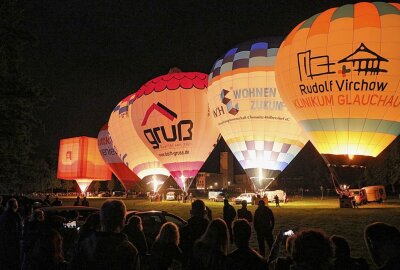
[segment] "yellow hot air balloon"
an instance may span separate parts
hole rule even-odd
[[[132,102],[136,94],[132,94],[122,100],[114,109],[110,116],[108,125],[108,131],[110,134],[115,148],[119,156],[126,166],[136,174],[142,180],[141,187],[146,190],[151,191],[156,191],[161,187],[165,180],[169,177],[170,173],[162,165],[146,146],[143,143],[136,132],[131,121],[131,113],[136,113],[130,109]]]
[[[356,4],[329,9],[306,20],[297,25],[281,44],[276,61],[276,72],[277,82],[282,98],[295,118],[308,134],[312,143],[326,159],[327,163],[335,166],[348,165],[365,165],[367,161],[376,156],[392,142],[400,133],[400,4],[378,2],[372,3],[361,2]]]
[[[280,42],[274,38],[245,42],[230,50],[222,57],[216,61],[209,76],[208,98],[213,118],[223,137],[237,159],[252,181],[256,190],[265,189],[291,161],[303,147],[307,140],[300,127],[293,118],[282,101],[275,82],[275,60]]]
[[[136,93],[131,106],[132,123],[143,142],[169,171],[182,190],[187,191],[192,181],[212,150],[219,134],[210,117],[207,100],[207,74],[195,72],[179,72],[160,76],[144,84]]]

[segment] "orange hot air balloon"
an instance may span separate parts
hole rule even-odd
[[[87,188],[93,180],[111,180],[111,171],[101,156],[97,144],[97,139],[83,136],[79,137],[69,138],[60,140],[60,144],[57,174],[57,178],[65,180],[76,180],[82,192],[86,192]]]
[[[113,142],[113,146],[120,158],[130,170],[134,172],[143,181],[139,182],[140,186],[143,190],[157,192],[160,187],[164,184],[165,180],[169,177],[170,173],[168,171],[146,146],[139,137],[132,123],[131,118],[132,111],[131,106],[135,94],[132,94],[122,100],[114,109],[110,116],[108,126],[108,131],[110,134]]]
[[[362,167],[391,143],[400,133],[400,4],[378,2],[372,3],[361,2],[327,10],[304,21],[294,28],[281,45],[276,59],[276,79],[282,98],[295,118],[308,134],[311,141],[332,167],[357,165]]]
[[[100,131],[98,135],[98,146],[100,153],[104,160],[109,166],[111,170],[114,174],[120,181],[124,187],[127,191],[132,189],[140,180],[140,178],[126,166],[122,160],[120,159],[113,146],[113,142],[108,130],[108,124],[105,124]]]
[[[158,77],[148,82],[137,91],[132,104],[131,113],[133,124],[139,136],[144,143],[169,171],[182,190],[187,191],[192,181],[212,150],[219,134],[211,119],[208,107],[207,96],[207,74],[195,72],[172,73]]]

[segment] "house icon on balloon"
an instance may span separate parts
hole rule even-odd
[[[377,75],[381,72],[387,72],[387,70],[381,68],[380,66],[382,62],[388,62],[388,60],[367,48],[363,42],[353,53],[342,59],[336,63],[351,63],[353,68],[355,67],[354,71],[358,71],[358,76],[363,71],[365,76],[369,73],[371,75]]]

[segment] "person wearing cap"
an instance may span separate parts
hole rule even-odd
[[[271,210],[268,206],[266,206],[264,201],[260,200],[258,203],[258,207],[255,212],[254,217],[254,228],[256,232],[259,247],[259,251],[262,256],[265,256],[265,240],[271,250],[273,242],[273,237],[272,233],[275,223],[273,212]]]

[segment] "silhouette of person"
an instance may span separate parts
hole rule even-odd
[[[278,195],[276,194],[274,197],[274,202],[275,200],[276,207],[280,207],[280,203]]]
[[[251,233],[251,227],[249,223],[246,219],[239,219],[233,222],[233,238],[237,249],[228,255],[227,269],[234,270],[245,270],[267,269],[267,262],[262,256],[249,246],[249,244]]]
[[[82,206],[89,207],[89,202],[86,197],[87,196],[85,196],[82,201],[81,204]]]
[[[109,200],[104,203],[100,210],[101,231],[95,232],[81,242],[79,246],[70,269],[80,270],[78,269],[94,269],[98,270],[115,269],[139,269],[140,265],[137,250],[129,240],[125,234],[121,233],[125,225],[126,207],[122,200]]]
[[[0,269],[11,269],[11,270],[20,268],[20,242],[22,230],[22,223],[21,218],[17,212],[18,208],[18,201],[14,198],[12,198],[7,201],[7,205],[6,210],[0,217]]]
[[[128,237],[128,240],[137,248],[141,258],[145,256],[148,252],[148,247],[145,235],[143,231],[143,229],[142,220],[140,216],[135,216],[134,214],[129,220],[123,231]]]
[[[194,244],[203,234],[206,230],[209,223],[209,219],[205,218],[206,214],[206,206],[202,200],[197,199],[192,203],[191,214],[191,218],[189,218],[187,225],[181,228],[180,235],[181,236],[180,247],[182,250],[184,257],[184,264],[186,265],[188,261],[192,258],[193,252],[193,248]]]
[[[400,231],[394,226],[381,222],[377,222],[368,225],[364,232],[364,239],[370,255],[374,263],[378,266],[380,270],[391,270],[395,269],[398,270],[400,267]]]
[[[350,248],[348,243],[344,237],[336,235],[330,236],[330,241],[332,242],[333,246],[334,255],[333,260],[333,265],[335,270],[368,270],[369,266],[364,258],[354,258],[350,256]]]
[[[197,270],[210,269],[226,269],[226,264],[228,247],[229,243],[228,238],[228,231],[227,226],[224,220],[218,218],[211,221],[208,226],[206,231],[203,235],[195,244],[193,250],[193,255],[189,265],[189,269]]]
[[[252,222],[253,220],[253,216],[251,212],[247,208],[247,201],[243,200],[241,204],[242,204],[242,208],[237,210],[237,213],[238,219],[245,219],[249,222]]]
[[[233,206],[229,204],[229,203],[228,199],[224,199],[223,216],[223,220],[225,221],[228,228],[231,243],[233,242],[232,231],[232,223],[234,220],[236,216],[236,212]]]
[[[325,232],[319,229],[303,229],[293,235],[293,241],[292,252],[293,264],[290,269],[292,270],[315,269],[331,269],[332,267],[330,260],[332,256],[332,248],[331,243]]]
[[[80,201],[80,197],[78,195],[75,202],[74,201],[74,206],[80,206],[81,205]]]
[[[254,217],[254,228],[256,232],[259,248],[260,254],[265,257],[265,240],[271,250],[273,242],[273,237],[272,233],[275,223],[274,215],[269,207],[265,206],[265,202],[261,199],[258,203],[258,207],[255,212]]]
[[[152,247],[151,256],[151,263],[152,269],[157,270],[180,269],[182,265],[183,261],[183,257],[182,252],[178,246],[179,244],[179,231],[178,226],[171,222],[166,222],[168,223],[163,224],[157,237]]]

